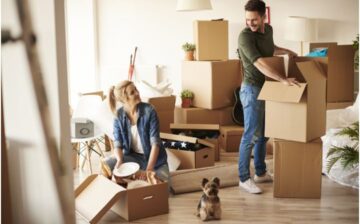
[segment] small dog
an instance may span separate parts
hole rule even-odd
[[[201,218],[202,221],[215,220],[220,220],[221,218],[221,212],[220,199],[218,196],[219,189],[220,185],[220,181],[219,178],[215,177],[210,182],[208,179],[204,178],[202,181],[202,188],[204,193],[200,199],[197,210],[197,216]]]

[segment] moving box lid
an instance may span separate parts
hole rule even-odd
[[[307,84],[305,83],[299,83],[300,87],[296,85],[291,86],[287,86],[279,82],[275,81],[265,81],[265,82],[262,88],[258,97],[259,100],[263,100],[281,102],[296,103],[300,102],[301,99],[306,89]]]
[[[312,83],[321,81],[322,82],[326,82],[326,76],[324,71],[318,62],[314,61],[306,61],[304,62],[298,62],[296,63],[300,71],[304,77],[308,84],[312,84]]]
[[[214,148],[216,146],[212,143],[206,140],[200,139],[193,137],[172,134],[164,133],[161,132],[160,134],[160,138],[163,139],[173,140],[178,141],[182,141],[192,143],[199,143],[206,146]]]
[[[126,192],[126,189],[115,183],[105,177],[101,175],[94,174],[86,178],[75,190],[75,205],[77,213],[80,215],[90,223],[97,223],[112,206],[120,199],[120,195]]]
[[[174,129],[191,130],[218,130],[220,129],[220,125],[214,124],[195,124],[171,123],[170,125],[170,129]]]

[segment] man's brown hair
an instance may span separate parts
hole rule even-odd
[[[260,16],[264,16],[265,15],[266,5],[262,0],[250,0],[246,3],[245,8],[245,10],[248,11],[256,11],[258,12]]]

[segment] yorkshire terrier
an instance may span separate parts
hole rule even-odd
[[[218,194],[220,186],[220,182],[219,178],[215,177],[210,182],[208,179],[204,178],[202,181],[202,188],[204,193],[200,199],[197,209],[197,216],[201,218],[202,221],[215,220],[220,220],[221,218],[221,212],[220,199],[218,196]]]

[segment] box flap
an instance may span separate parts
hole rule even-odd
[[[300,87],[296,85],[291,86],[287,86],[279,82],[271,81],[265,81],[265,82],[262,88],[258,97],[259,100],[264,100],[280,102],[285,102],[296,103],[300,102],[307,85],[306,83],[300,83]]]
[[[308,83],[316,81],[326,81],[326,77],[325,73],[321,67],[317,62],[313,61],[307,61],[303,62],[298,62],[296,63],[300,71],[304,77],[307,82]]]
[[[271,65],[272,69],[276,71],[276,73],[284,77],[286,76],[285,62],[284,57],[278,56],[274,56],[272,57],[264,57],[263,59],[265,63]],[[275,80],[269,77],[265,76],[266,81],[267,80],[273,81]]]
[[[174,129],[191,130],[218,130],[220,129],[220,125],[214,124],[193,124],[175,123],[171,123],[170,125],[170,129]]]
[[[199,143],[206,146],[210,147],[214,147],[214,144],[210,142],[203,139],[199,139],[194,137],[185,136],[181,135],[177,135],[173,134],[163,133],[161,131],[160,136],[160,138],[163,139],[173,140],[178,141],[182,141],[192,143]]]
[[[205,145],[212,148],[215,148],[215,144],[213,142],[203,139],[198,139],[198,143],[203,144],[201,145]]]
[[[197,143],[197,138],[186,136],[172,134],[164,133],[161,132],[160,134],[160,138],[163,139],[174,140],[179,141],[183,141],[191,143]]]
[[[125,193],[126,189],[108,179],[101,175],[91,175],[84,180],[75,190],[75,203],[76,211],[85,219],[90,223],[94,223],[98,222],[105,213],[119,200],[121,193]]]

